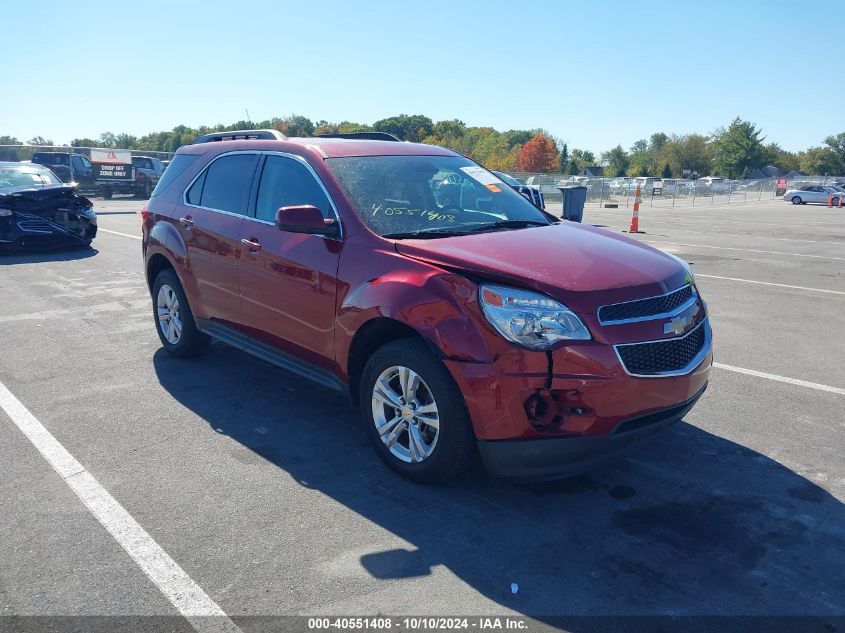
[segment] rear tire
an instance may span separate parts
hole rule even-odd
[[[207,349],[210,343],[210,337],[200,331],[197,327],[185,293],[175,272],[171,267],[161,271],[154,282],[152,296],[154,319],[159,337],[165,350],[178,357],[189,357],[199,355]]]
[[[475,452],[475,437],[462,395],[445,366],[420,339],[408,338],[390,342],[375,351],[366,363],[360,383],[360,406],[367,433],[379,457],[393,470],[410,479],[427,484],[442,483],[457,476],[472,463]]]
[[[792,204],[797,205],[799,205],[803,203],[802,199],[798,196],[794,196],[791,200]]]

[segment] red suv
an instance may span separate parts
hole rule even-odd
[[[441,482],[459,473],[478,451],[490,475],[521,479],[547,479],[574,474],[612,458],[681,419],[703,393],[712,361],[710,324],[689,267],[680,259],[620,235],[565,221],[541,211],[490,172],[457,153],[437,146],[405,143],[381,134],[289,139],[272,130],[210,134],[177,152],[143,212],[143,251],[157,329],[164,348],[179,357],[200,354],[212,337],[328,387],[349,393],[360,409],[368,434],[379,456],[393,469],[418,481]]]

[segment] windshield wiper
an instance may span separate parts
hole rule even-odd
[[[525,228],[535,226],[548,226],[552,223],[533,220],[504,220],[488,224],[484,224],[480,226],[470,229],[466,232],[481,232],[491,230],[510,228]]]
[[[430,239],[448,237],[465,234],[467,231],[457,231],[453,229],[432,229],[424,230],[424,229],[406,232],[399,232],[383,234],[382,237],[390,239]]]

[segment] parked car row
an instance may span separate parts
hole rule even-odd
[[[76,183],[80,191],[109,199],[115,194],[130,194],[144,199],[148,199],[165,170],[165,166],[160,159],[149,156],[132,156],[132,180],[125,181],[97,178],[93,163],[85,156],[78,153],[50,151],[42,151],[33,153],[30,163],[46,166],[64,183]]]

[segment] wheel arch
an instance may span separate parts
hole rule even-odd
[[[146,268],[146,277],[148,288],[152,291],[155,280],[162,270],[169,268],[175,271],[175,267],[173,264],[164,254],[157,252],[152,255],[148,260]]]
[[[442,359],[444,355],[435,344],[409,325],[390,317],[380,316],[371,319],[365,323],[356,331],[349,349],[347,361],[347,373],[350,397],[353,403],[357,404],[361,376],[368,359],[380,347],[392,341],[404,338],[412,338],[422,341],[435,356]]]

